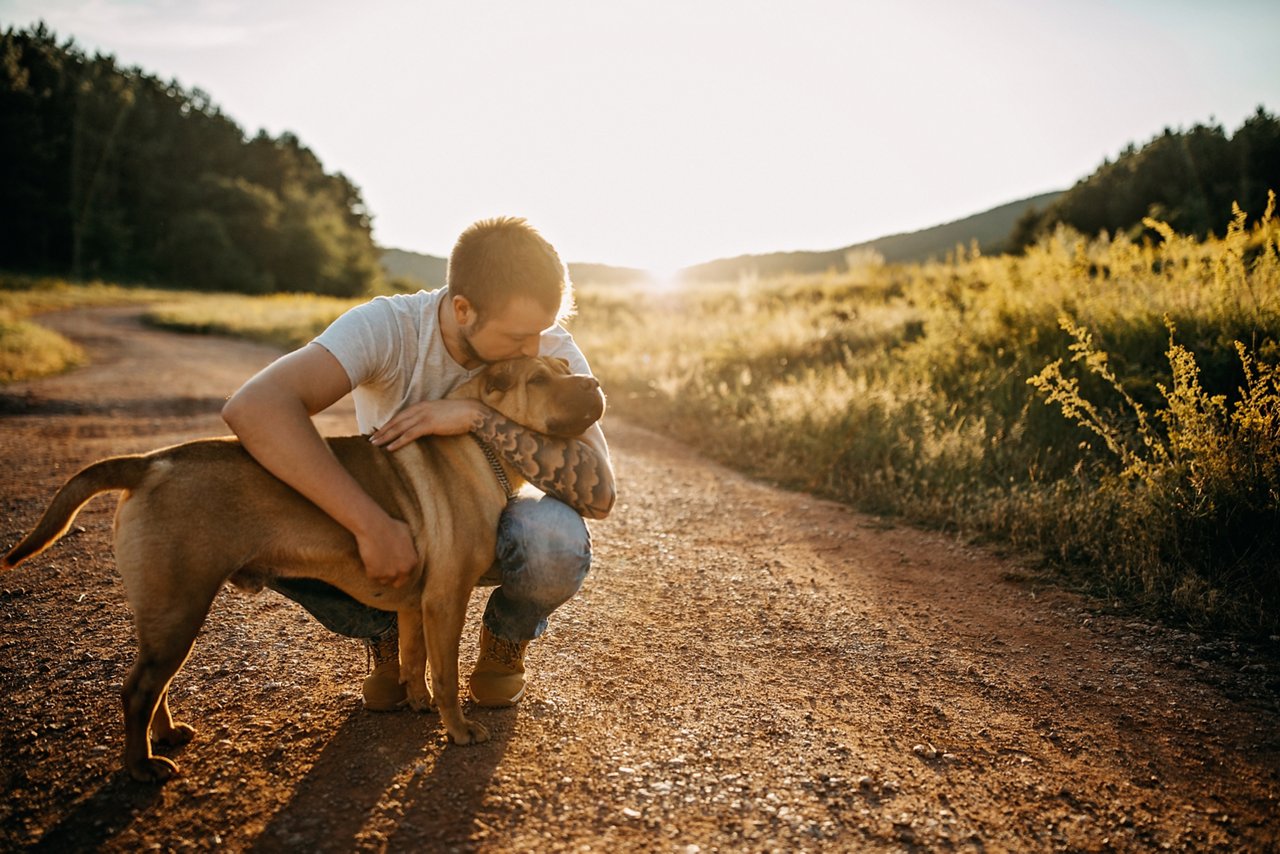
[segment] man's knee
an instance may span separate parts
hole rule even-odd
[[[562,602],[576,594],[589,570],[591,561],[591,538],[585,522],[574,510],[556,499],[545,496],[537,499],[527,498],[516,500],[505,510],[499,524],[498,543],[498,567],[501,573],[501,584],[511,593],[519,593],[544,601]]]

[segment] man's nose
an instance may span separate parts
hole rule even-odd
[[[540,345],[540,337],[535,337],[523,343],[520,348],[521,355],[531,358],[535,358],[539,355]]]

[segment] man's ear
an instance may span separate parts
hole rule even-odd
[[[458,295],[454,295],[450,298],[451,302],[451,307],[454,313],[455,320],[459,326],[466,327],[475,315],[475,308],[465,296]]]
[[[486,370],[485,393],[506,392],[516,383],[513,374],[509,361],[492,365]]]

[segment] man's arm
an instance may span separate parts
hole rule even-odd
[[[616,498],[613,473],[607,446],[599,424],[593,425],[580,437],[572,439],[557,438],[530,430],[487,408],[472,432],[497,450],[531,484],[565,503],[585,518],[604,519],[612,509]]]
[[[312,344],[280,358],[254,376],[229,398],[221,415],[249,453],[271,473],[306,497],[354,535],[368,577],[400,586],[418,563],[408,525],[387,515],[335,458],[310,418],[351,391],[350,379],[335,357],[318,344]]]
[[[448,435],[472,432],[495,449],[531,484],[567,504],[584,517],[601,520],[611,512],[616,497],[613,473],[606,441],[598,424],[592,425],[580,438],[564,439],[545,435],[519,425],[478,401],[467,399],[447,399],[417,403],[405,408],[371,436],[373,444],[395,450],[425,435]]]

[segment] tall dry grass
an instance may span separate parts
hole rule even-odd
[[[1149,239],[1086,238],[1062,229],[1016,258],[960,250],[944,262],[907,266],[868,265],[851,273],[664,291],[582,288],[575,332],[609,392],[614,411],[689,442],[726,463],[781,484],[937,526],[1000,539],[1047,555],[1075,579],[1115,599],[1139,603],[1203,626],[1272,632],[1280,628],[1280,517],[1275,457],[1280,419],[1275,364],[1280,356],[1280,253],[1271,211],[1252,231],[1238,212],[1221,239],[1197,242],[1152,221]]]
[[[345,310],[364,300],[292,293],[263,296],[252,296],[229,294],[193,294],[178,302],[167,303],[150,308],[144,316],[145,321],[158,327],[189,333],[230,335],[276,345],[285,349],[293,349],[307,343]]]

